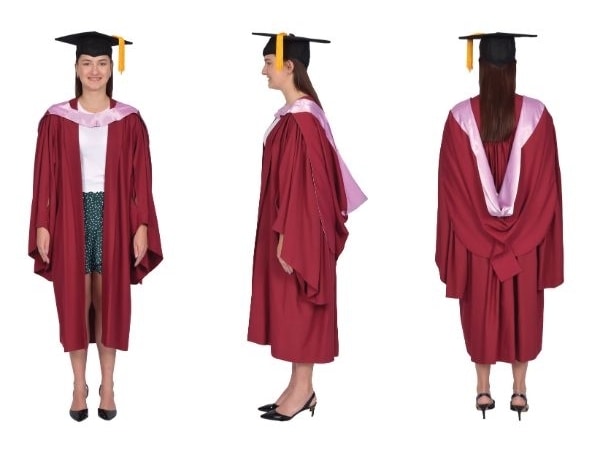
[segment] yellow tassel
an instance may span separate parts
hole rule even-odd
[[[468,39],[467,42],[466,66],[469,71],[472,71],[473,67],[473,39]]]
[[[283,68],[284,57],[283,52],[284,48],[284,37],[287,33],[278,33],[276,37],[276,69],[278,70],[282,70]]]
[[[117,38],[119,42],[118,45],[118,69],[121,74],[125,69],[125,39],[119,36],[112,36]]]

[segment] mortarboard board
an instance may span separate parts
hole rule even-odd
[[[467,39],[467,66],[468,70],[472,70],[473,50],[473,39],[480,39],[480,43],[479,47],[480,53],[480,60],[488,62],[495,65],[502,65],[511,62],[515,62],[515,37],[537,37],[537,35],[517,33],[494,32],[496,33],[478,33],[466,36],[460,36],[459,39]]]
[[[319,39],[297,36],[292,34],[282,33],[275,34],[271,33],[262,33],[252,32],[253,35],[265,36],[270,38],[263,50],[263,56],[270,54],[276,54],[276,68],[279,69],[283,68],[283,64],[284,58],[289,59],[293,58],[298,60],[308,67],[310,58],[310,42],[323,43],[330,43],[330,40]]]
[[[71,44],[76,46],[76,58],[83,54],[94,57],[104,55],[112,56],[112,46],[119,45],[119,53],[118,70],[123,73],[125,59],[124,46],[133,43],[118,36],[112,36],[92,31],[63,36],[54,39],[66,43]]]

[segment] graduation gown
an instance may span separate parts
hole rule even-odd
[[[480,363],[527,361],[534,359],[541,351],[543,322],[544,289],[559,286],[563,281],[563,246],[561,181],[556,139],[552,118],[543,104],[537,100],[515,95],[516,130],[507,141],[498,143],[482,143],[479,134],[479,96],[461,103],[450,112],[445,125],[440,152],[438,194],[436,260],[441,279],[446,285],[446,297],[460,299],[460,312],[466,347],[473,362]]]
[[[49,108],[39,123],[34,169],[28,252],[34,260],[34,272],[53,282],[59,321],[60,340],[66,352],[87,348],[88,342],[95,342],[92,305],[89,318],[85,313],[84,262],[85,249],[82,186],[79,141],[79,123],[89,126],[108,124],[108,132],[104,192],[102,294],[102,342],[106,347],[128,350],[131,312],[131,297],[130,284],[137,284],[161,262],[163,257],[157,218],[152,193],[151,163],[148,132],[140,115],[134,108],[111,100],[111,109],[103,113],[87,114],[77,112],[77,100],[73,100]],[[139,265],[134,268],[133,243],[134,233],[142,223],[148,226],[148,251]],[[50,238],[49,265],[42,261],[36,246],[36,231],[39,226],[49,230]],[[89,326],[89,341],[85,323]]]
[[[338,154],[317,117],[308,111],[287,113],[281,116],[267,135],[263,150],[261,185],[253,265],[252,292],[248,332],[248,341],[270,345],[272,356],[283,360],[302,363],[330,363],[338,353],[338,339],[336,293],[336,262],[344,247],[348,234],[345,224],[347,217],[347,200]],[[290,276],[284,271],[276,256],[279,233],[284,235],[281,257],[295,270]]]

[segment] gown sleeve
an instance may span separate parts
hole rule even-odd
[[[561,285],[564,281],[564,259],[563,236],[562,190],[561,174],[558,155],[556,134],[552,118],[549,114],[546,121],[541,124],[545,129],[540,130],[545,138],[545,145],[551,150],[549,156],[554,163],[554,178],[556,185],[556,203],[552,220],[547,233],[538,250],[538,254],[540,263],[538,269],[538,289],[552,288]]]
[[[443,181],[450,170],[448,164],[452,159],[448,156],[456,153],[454,147],[458,138],[459,142],[462,136],[456,136],[456,130],[452,126],[453,117],[449,115],[444,128],[440,150],[438,173],[438,198],[435,260],[438,268],[441,281],[446,284],[446,298],[459,298],[463,295],[467,279],[467,250],[457,237],[450,217],[446,187]]]
[[[133,187],[130,202],[130,210],[131,236],[133,236],[140,225],[147,225],[148,237],[148,251],[137,267],[132,267],[131,274],[131,284],[137,284],[161,262],[163,258],[158,222],[152,192],[152,168],[150,152],[148,131],[144,122],[138,114],[139,121],[135,129],[135,135],[133,155],[132,183]]]
[[[58,126],[58,118],[48,114],[40,120],[34,161],[33,186],[28,243],[28,255],[34,259],[34,272],[52,281],[52,250],[54,234],[54,225],[56,217],[56,153],[57,141],[56,130]],[[49,264],[43,262],[37,249],[37,230],[40,226],[46,228],[50,233]]]
[[[345,194],[341,180],[341,174],[334,150],[328,143],[318,124],[307,114],[294,114],[294,118],[288,119],[287,134],[278,171],[278,188],[277,215],[272,227],[273,231],[284,234],[284,239],[281,257],[292,266],[300,288],[307,296],[308,300],[316,304],[326,304],[334,300],[330,294],[330,288],[335,271],[335,260],[342,251],[348,233],[343,223],[346,219],[341,212],[345,206]]]

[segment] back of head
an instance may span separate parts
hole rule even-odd
[[[512,33],[496,32],[497,33],[477,34],[459,37],[468,40],[468,52],[472,52],[472,41],[480,38],[479,50],[480,54],[479,61],[479,84],[480,88],[481,136],[483,141],[502,141],[508,138],[515,128],[514,99],[516,87],[516,55],[515,37],[536,37],[533,35]],[[472,60],[472,55],[467,54],[467,61]]]

